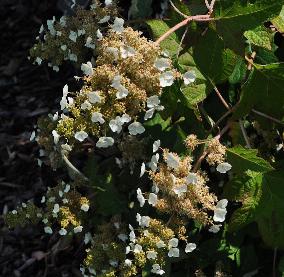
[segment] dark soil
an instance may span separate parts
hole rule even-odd
[[[37,227],[20,228],[15,230],[10,230],[3,224],[3,215],[9,211],[14,209],[21,203],[31,199],[37,201],[48,185],[52,185],[54,173],[47,167],[43,166],[42,168],[37,165],[37,159],[39,155],[39,149],[36,143],[29,140],[31,134],[37,122],[38,117],[54,111],[58,105],[58,100],[62,92],[62,88],[69,78],[73,76],[68,66],[57,74],[46,66],[39,67],[32,64],[27,58],[29,54],[29,49],[33,44],[41,24],[54,15],[61,15],[62,13],[57,7],[57,0],[0,0],[0,7],[1,21],[0,30],[1,35],[0,70],[0,204],[0,276],[6,277],[19,276],[81,276],[76,270],[72,268],[73,261],[79,260],[75,251],[68,251],[71,256],[65,258],[61,253],[62,245],[58,244],[55,238],[44,238],[41,226]]]

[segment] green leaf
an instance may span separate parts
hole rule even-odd
[[[239,118],[244,116],[248,114],[252,108],[254,108],[264,113],[274,117],[280,120],[284,118],[284,63],[275,63],[267,65],[264,66],[255,64],[255,68],[254,68],[245,84],[242,89],[240,101],[239,105],[234,114],[234,118]]]
[[[245,77],[247,71],[247,67],[245,63],[243,58],[239,57],[237,60],[233,71],[229,77],[228,80],[230,84],[236,84],[241,82]]]
[[[260,232],[265,243],[274,248],[276,247],[283,249],[284,247],[284,187],[284,171],[272,171],[264,174],[264,178],[262,186],[263,190],[262,198],[256,219]]]
[[[154,20],[147,20],[146,22],[149,27],[150,27],[153,39],[156,40],[159,38],[170,29],[170,26],[165,22],[166,21],[153,19]],[[179,39],[176,33],[173,33],[160,43],[161,48],[169,51],[169,54],[172,55],[176,54],[179,47]]]
[[[261,188],[263,175],[259,172],[247,171],[245,175],[241,177],[236,177],[231,180],[225,187],[224,193],[224,197],[227,197],[230,201],[236,200],[242,202],[242,207],[236,210],[231,217],[228,229],[230,232],[239,230],[241,228],[250,223],[254,220],[261,196],[262,191]]]
[[[187,86],[182,86],[181,89],[187,103],[187,106],[193,109],[196,109],[196,105],[205,99],[210,92],[212,88],[212,84],[204,77],[197,67],[192,56],[188,51],[180,56],[178,61],[180,66],[183,71],[193,70],[196,74],[196,78],[195,82]]]
[[[193,55],[196,65],[204,76],[215,83],[221,83],[225,81],[232,73],[234,69],[237,60],[237,56],[229,49],[225,49],[223,39],[212,29],[208,29],[204,36],[200,40],[198,44],[193,48]],[[208,45],[211,45],[209,50]]]
[[[246,171],[247,170],[257,171],[264,172],[273,170],[273,167],[265,160],[260,157],[257,156],[257,152],[259,152],[255,149],[248,149],[244,148],[241,146],[235,146],[235,147],[227,149],[227,159],[232,166],[232,171],[236,173],[241,173]]]
[[[227,195],[233,196],[232,198],[242,202],[242,207],[235,211],[230,220],[229,227],[229,231],[236,231],[253,221],[257,223],[261,235],[265,243],[269,246],[273,248],[277,247],[283,249],[284,247],[284,172],[275,170],[268,172],[257,172],[247,171],[247,181],[243,182],[240,180],[235,180],[235,182],[229,184],[229,188],[226,188],[227,192]]]
[[[241,38],[244,31],[255,28],[260,25],[266,21],[268,21],[279,14],[284,3],[284,0],[257,0],[253,1],[233,0],[221,0],[216,2],[216,5],[214,11],[214,16],[216,20],[216,25],[218,33],[222,35],[227,46],[234,50],[238,53],[244,53],[244,42]]]
[[[250,43],[257,46],[265,48],[269,50],[272,50],[273,34],[266,28],[262,26],[258,26],[258,27],[252,30],[249,30],[244,33],[244,36],[248,39],[249,43]]]
[[[283,6],[281,11],[279,15],[280,16],[278,16],[271,20],[272,23],[279,32],[283,33],[284,31],[284,6]]]

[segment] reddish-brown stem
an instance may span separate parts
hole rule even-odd
[[[226,109],[230,110],[231,108],[223,97],[220,92],[216,86],[214,86],[214,90],[224,106],[226,107]]]
[[[156,40],[155,44],[158,45],[169,36],[177,30],[186,25],[191,21],[199,21],[203,22],[213,20],[213,18],[210,18],[210,15],[198,15],[194,16],[191,16],[185,19],[176,25],[174,26],[165,33],[157,40]]]

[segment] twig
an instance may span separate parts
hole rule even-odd
[[[251,148],[251,147],[247,133],[244,127],[243,122],[242,120],[239,120],[239,124],[244,138],[246,143],[247,148]]]
[[[254,113],[266,118],[271,120],[272,121],[276,122],[276,123],[284,125],[284,122],[281,121],[273,117],[263,113],[254,109],[252,109],[252,113],[253,111]]]
[[[173,9],[179,14],[185,18],[188,18],[188,15],[185,14],[180,11],[174,4],[171,0],[169,1]]]
[[[276,277],[276,266],[277,252],[277,248],[274,248],[273,264],[272,273],[273,277]]]
[[[211,82],[213,84],[214,88],[214,90],[221,101],[226,108],[226,109],[230,110],[231,108],[224,98],[223,97],[217,87]]]
[[[236,106],[235,106],[229,110],[217,120],[210,130],[209,132],[211,133],[215,127],[216,127],[228,116],[234,111]]]
[[[193,168],[193,172],[196,172],[199,168],[202,162],[207,155],[208,153],[205,149],[202,154],[199,158],[195,164]],[[231,125],[231,122],[227,122],[229,123],[220,131],[218,135],[213,138],[220,140],[219,139],[230,129]]]
[[[85,180],[88,180],[88,178],[75,167],[68,159],[64,154],[62,154],[62,158],[63,160],[70,169],[76,174],[80,176]]]
[[[174,26],[165,33],[157,40],[156,40],[155,44],[158,45],[169,36],[177,30],[186,25],[191,21],[197,21],[204,22],[214,20],[213,18],[210,18],[210,15],[195,15],[197,16],[192,16],[188,17],[179,23]]]
[[[178,57],[180,52],[182,48],[183,47],[181,47],[187,33],[189,28],[187,27],[189,26],[187,26],[182,36],[178,49],[176,55],[178,59]]]

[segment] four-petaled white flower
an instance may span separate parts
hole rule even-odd
[[[144,120],[147,120],[153,117],[155,110],[156,109],[152,108],[146,111],[144,116]]]
[[[124,20],[121,18],[116,17],[114,21],[113,25],[111,25],[112,30],[118,33],[122,33],[124,29],[123,24],[124,26]]]
[[[82,232],[83,226],[77,226],[73,229],[74,233],[77,233]]]
[[[186,245],[185,252],[188,253],[189,253],[196,249],[196,244],[194,243],[187,243]]]
[[[157,152],[156,154],[152,156],[150,163],[148,164],[152,171],[155,172],[157,170],[159,158],[159,154]]]
[[[151,251],[147,251],[147,259],[150,259],[148,260],[152,259],[153,259],[153,260],[157,258],[157,252],[152,250]]]
[[[124,264],[129,267],[130,266],[132,265],[132,261],[129,259],[125,259]]]
[[[93,104],[100,103],[101,103],[102,98],[100,97],[102,96],[100,96],[98,91],[93,91],[88,93],[88,98],[89,102]]]
[[[92,49],[95,49],[95,45],[96,44],[92,43],[92,37],[88,36],[90,37],[87,37],[86,41],[85,46]]]
[[[186,178],[187,185],[188,184],[197,184],[198,178],[197,180],[197,175],[195,173],[191,173],[191,171]]]
[[[61,236],[65,236],[67,234],[67,230],[63,228],[62,227],[59,231],[59,233]]]
[[[78,131],[79,132],[76,132],[74,137],[76,137],[74,138],[81,142],[83,142],[88,136],[88,134],[84,131]]]
[[[140,227],[144,228],[145,227],[149,227],[150,219],[150,217],[148,216],[142,216],[138,213],[137,212],[136,219]]]
[[[111,130],[114,132],[120,133],[122,129],[123,123],[121,120],[122,119],[118,116],[114,119],[110,120],[109,125]]]
[[[109,6],[112,5],[112,0],[105,0],[105,6]]]
[[[177,238],[173,238],[169,240],[168,245],[170,248],[174,248],[177,247],[179,242]]]
[[[139,253],[143,251],[142,246],[138,244],[135,244],[133,251],[135,253]]]
[[[196,80],[196,75],[194,71],[192,70],[189,71],[183,74],[184,84],[187,85],[191,84],[192,83]]]
[[[59,141],[60,136],[56,130],[53,130],[52,133],[54,141],[54,144],[57,144]]]
[[[160,100],[158,96],[156,95],[152,95],[154,96],[150,96],[147,100],[147,107],[149,108],[153,108],[159,106],[160,102]]]
[[[227,213],[226,206],[227,208],[228,201],[227,199],[223,199],[219,201],[218,202],[215,208],[214,213],[213,220],[216,222],[223,222],[225,219],[225,217]]]
[[[157,152],[159,148],[161,143],[160,140],[156,140],[153,144],[153,153]]]
[[[81,105],[81,109],[84,110],[90,110],[92,107],[91,103],[87,100],[85,100]]]
[[[114,139],[111,137],[100,137],[96,144],[97,147],[100,148],[106,148],[112,146],[114,143]]]
[[[180,161],[178,156],[177,155],[173,155],[175,154],[168,152],[170,153],[168,153],[165,155],[167,166],[171,168],[176,169],[178,168],[179,164]]]
[[[91,117],[91,121],[95,123],[100,122],[98,123],[102,124],[106,121],[103,119],[103,115],[99,112],[93,112]]]
[[[145,129],[141,123],[139,122],[135,122],[131,123],[128,127],[129,133],[132,135],[142,134],[145,130]]]
[[[137,199],[140,205],[140,207],[143,207],[145,203],[145,199],[140,188],[138,188],[137,191]]]
[[[87,204],[82,204],[81,206],[81,210],[84,210],[82,211],[87,212],[89,209],[89,205]]]
[[[187,192],[187,185],[185,184],[178,186],[173,189],[173,190],[178,196],[179,197],[180,197],[185,193]]]
[[[219,232],[222,225],[220,224],[215,224],[217,225],[213,225],[209,228],[209,232],[216,233],[218,233]]]
[[[165,58],[160,58],[156,60],[154,64],[154,65],[159,71],[163,71],[169,68],[170,68],[171,64],[169,59]]]
[[[158,275],[162,275],[166,272],[163,270],[162,270],[159,264],[153,264],[152,267],[151,272]]]
[[[136,51],[135,50],[133,47],[127,46],[124,46],[120,47],[121,58],[122,57],[124,59],[129,57],[133,57],[134,56]]]
[[[91,62],[90,61],[86,63],[84,63],[81,65],[81,69],[85,75],[90,76],[92,76],[94,71],[93,72],[93,67]]]
[[[179,257],[179,248],[171,248],[168,253],[168,256],[171,257]]]
[[[162,73],[159,78],[160,82],[160,86],[162,87],[166,87],[170,86],[174,83],[174,79],[175,79],[174,75],[172,71],[166,71]]]
[[[158,249],[161,248],[162,248],[166,247],[166,243],[165,245],[164,241],[161,240],[157,242],[156,245]]]
[[[44,229],[45,233],[50,234],[54,233],[53,232],[52,228],[48,226],[44,227]]]
[[[224,174],[225,173],[230,170],[231,170],[232,167],[229,163],[225,162],[220,164],[219,164],[216,169],[217,171]]]
[[[152,193],[150,193],[148,199],[149,206],[150,205],[155,206],[157,204],[158,198],[156,194]]]

